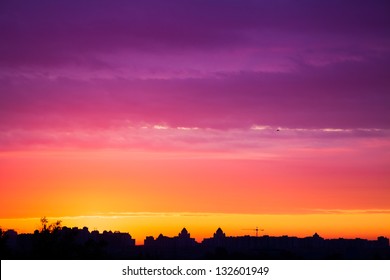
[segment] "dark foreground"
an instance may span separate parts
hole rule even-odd
[[[161,235],[156,238],[152,237],[146,237],[143,246],[135,246],[135,240],[127,233],[105,231],[101,234],[97,231],[90,232],[85,226],[83,229],[62,227],[53,231],[36,231],[32,234],[18,234],[14,231],[10,230],[1,233],[0,254],[1,259],[69,259],[73,260],[90,259],[219,259],[267,259],[271,260],[302,259],[310,260],[315,259],[325,260],[329,259],[344,260],[362,259],[366,260],[377,259],[390,259],[389,239],[379,236],[377,240],[355,239],[325,239],[316,234],[310,237],[301,238],[284,236],[280,237],[263,236],[259,237],[251,236],[227,237],[221,229],[217,230],[213,237],[204,239],[201,243],[196,242],[184,228],[176,237],[168,237]]]

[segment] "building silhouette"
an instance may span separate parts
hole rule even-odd
[[[96,231],[89,232],[87,227],[80,229],[76,227],[70,228],[64,227],[59,230],[51,232],[45,230],[41,232],[36,230],[33,234],[17,234],[14,230],[9,230],[3,233],[1,237],[1,244],[0,255],[2,259],[106,259],[127,258],[132,257],[132,250],[135,246],[135,241],[128,233],[124,233],[107,231],[100,233]]]
[[[385,237],[380,237],[376,240],[369,240],[357,238],[355,239],[346,239],[342,238],[336,239],[325,239],[321,237],[316,233],[312,236],[302,238],[285,236],[275,237],[266,235],[258,237],[251,236],[227,237],[219,227],[212,238],[205,238],[202,243],[203,249],[206,257],[221,259],[225,258],[232,259],[390,259],[389,239]]]
[[[17,234],[15,230],[0,231],[0,259],[148,259],[293,259],[390,259],[389,239],[383,236],[378,237],[377,240],[368,240],[359,238],[351,239],[338,238],[334,239],[325,239],[316,233],[311,236],[302,238],[286,236],[270,236],[266,235],[260,236],[227,236],[219,227],[212,237],[204,238],[202,242],[197,242],[184,227],[176,236],[170,237],[159,234],[156,239],[152,236],[145,237],[144,245],[135,245],[135,241],[129,233],[106,231],[100,232],[95,230],[90,232],[87,227],[80,229],[76,227],[72,228],[62,227],[52,231],[44,230],[40,231],[36,230],[33,234]]]
[[[181,232],[176,236],[172,237],[168,237],[161,234],[155,239],[151,236],[146,237],[144,241],[144,250],[148,257],[152,258],[161,259],[192,259],[194,256],[199,244],[195,240],[193,237],[192,239],[186,228],[183,228]]]

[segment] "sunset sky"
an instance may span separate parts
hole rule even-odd
[[[316,232],[325,237],[390,237],[390,1],[235,0],[101,1],[24,1],[2,0],[0,7],[0,227],[27,233],[39,228],[39,217],[47,216],[50,222],[59,219],[66,225],[128,232],[141,244],[146,235],[175,235],[185,226],[196,239],[211,236],[219,226],[229,235],[255,234],[251,229],[264,228],[262,234],[306,236]]]

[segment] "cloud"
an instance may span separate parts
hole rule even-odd
[[[110,1],[67,1],[60,4],[45,0],[35,4],[25,0],[16,2],[8,0],[2,2],[0,17],[1,28],[0,35],[6,43],[0,46],[0,58],[3,67],[11,68],[34,67],[53,70],[64,67],[80,67],[88,71],[108,68],[118,70],[123,61],[135,71],[141,67],[149,70],[149,75],[155,69],[168,68],[166,64],[181,66],[171,71],[183,70],[184,65],[179,64],[182,59],[186,64],[199,65],[199,61],[205,61],[198,70],[210,68],[217,64],[220,71],[241,66],[241,70],[254,70],[259,63],[268,59],[268,68],[279,69],[289,63],[288,57],[302,55],[315,64],[325,64],[338,59],[359,57],[359,51],[378,51],[384,47],[388,49],[388,31],[390,24],[386,11],[389,5],[386,1],[330,1],[314,4],[309,0],[301,1],[299,5],[292,1],[247,1],[231,0],[222,2],[218,1],[186,1],[174,0],[161,2],[156,0],[123,2],[114,3]],[[216,59],[221,50],[225,56]],[[167,55],[171,62],[164,59]]]
[[[180,127],[171,127],[166,125],[154,124],[131,125],[126,122],[122,122],[122,126],[117,125],[113,127],[88,129],[71,127],[59,127],[35,129],[10,129],[6,131],[0,132],[0,146],[2,151],[71,150],[97,151],[112,150],[134,152],[141,152],[145,158],[148,153],[156,158],[158,154],[165,156],[221,158],[272,159],[295,157],[314,157],[322,154],[335,155],[349,154],[354,155],[371,153],[370,158],[380,153],[383,158],[383,149],[387,149],[390,144],[389,139],[390,133],[389,129],[320,129],[278,127],[254,125],[246,128],[220,129]]]
[[[221,212],[115,212],[99,213],[92,215],[64,216],[51,216],[45,217],[50,221],[55,221],[59,220],[64,221],[94,219],[115,219],[138,218],[160,218],[203,217],[229,217],[246,216],[279,215],[307,215],[314,214],[331,215],[335,214],[346,215],[383,214],[390,214],[390,209],[303,209],[303,211],[290,212],[286,213],[282,212],[250,213],[237,213],[231,212],[227,213]],[[26,218],[2,218],[3,221],[9,220],[14,221],[40,221],[41,217],[28,217]]]
[[[160,218],[170,217],[168,218],[177,217],[198,217],[219,216],[228,215],[231,213],[218,213],[196,212],[107,212],[105,213],[98,213],[90,215],[56,216],[45,216],[49,221],[66,220],[70,220],[101,219],[112,219],[135,218]],[[42,217],[23,217],[21,218],[1,218],[1,220],[22,221],[35,221],[39,222]]]
[[[312,212],[323,214],[390,214],[390,209],[312,209],[308,211],[314,211]]]
[[[168,126],[162,125],[154,125],[153,128],[156,129],[161,130],[165,130],[169,128]]]
[[[223,1],[150,1],[113,2],[109,1],[67,1],[63,3],[18,1],[2,1],[0,8],[0,35],[5,43],[0,45],[0,130],[0,141],[3,147],[42,146],[56,146],[61,142],[68,146],[113,147],[139,147],[143,141],[147,146],[156,148],[157,142],[145,137],[156,137],[155,132],[126,131],[126,127],[148,127],[163,133],[156,139],[167,137],[180,147],[190,144],[206,146],[207,141],[214,140],[234,146],[260,146],[265,144],[256,138],[309,137],[339,138],[348,137],[387,137],[390,121],[388,111],[390,83],[389,75],[390,55],[389,35],[390,21],[387,12],[388,1],[328,1],[319,4],[304,0],[298,5],[293,1]],[[274,128],[282,128],[283,135],[273,136]]]
[[[220,73],[214,77],[155,79],[126,79],[119,77],[92,79],[58,77],[54,79],[42,77],[29,78],[25,77],[0,77],[1,116],[4,121],[0,125],[3,129],[18,128],[63,126],[76,127],[110,127],[127,119],[135,123],[163,124],[173,127],[190,127],[226,129],[247,127],[257,123],[267,126],[306,128],[338,128],[342,129],[355,128],[389,128],[390,118],[386,105],[390,103],[390,97],[387,93],[390,88],[390,81],[387,77],[390,56],[360,62],[354,61],[325,66],[320,68],[304,64],[296,72],[284,73],[246,72]]]

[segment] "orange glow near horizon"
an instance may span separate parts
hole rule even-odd
[[[375,239],[379,236],[390,236],[390,213],[340,213],[334,214],[303,214],[285,215],[281,214],[271,215],[247,214],[203,213],[122,213],[98,216],[68,217],[48,217],[50,223],[61,219],[63,226],[82,228],[87,225],[90,231],[97,230],[101,232],[105,230],[128,232],[135,239],[137,244],[141,245],[147,235],[156,237],[161,233],[167,236],[177,236],[183,227],[187,228],[193,237],[199,242],[205,238],[212,237],[217,228],[221,227],[228,236],[255,235],[255,228],[259,227],[259,235],[280,236],[284,235],[302,237],[311,236],[316,232],[325,238],[356,238]],[[31,233],[41,227],[39,218],[31,218],[27,219],[0,219],[3,229],[13,229],[20,233]]]
[[[389,202],[388,176],[385,170],[386,162],[371,166],[370,158],[365,162],[354,162],[348,158],[348,165],[342,164],[329,155],[316,158],[316,164],[310,159],[300,158],[268,159],[247,159],[227,158],[204,155],[198,158],[185,155],[143,154],[108,151],[92,152],[69,151],[65,152],[49,152],[3,153],[0,157],[0,179],[2,186],[0,225],[4,229],[13,228],[20,232],[31,232],[39,227],[39,217],[48,216],[52,222],[59,216],[65,226],[87,227],[100,230],[116,230],[128,232],[141,244],[145,236],[163,234],[174,237],[184,226],[199,240],[210,237],[219,226],[229,235],[254,234],[240,229],[265,227],[264,234],[273,235],[308,236],[316,232],[325,237],[357,237],[373,239],[381,235],[390,236]],[[141,213],[128,216],[114,213]],[[376,188],[368,188],[368,184],[374,184]]]
[[[212,212],[235,213],[289,213],[307,213],[307,209],[388,209],[389,193],[385,168],[376,166],[365,170],[365,166],[339,167],[332,159],[315,164],[305,161],[218,159],[147,159],[133,158],[128,154],[91,154],[75,153],[71,155],[52,155],[30,154],[19,157],[1,157],[0,179],[3,185],[1,202],[3,209],[0,218],[18,218],[42,216],[91,215],[96,213],[145,211],[156,212]],[[375,183],[375,189],[366,186]]]

